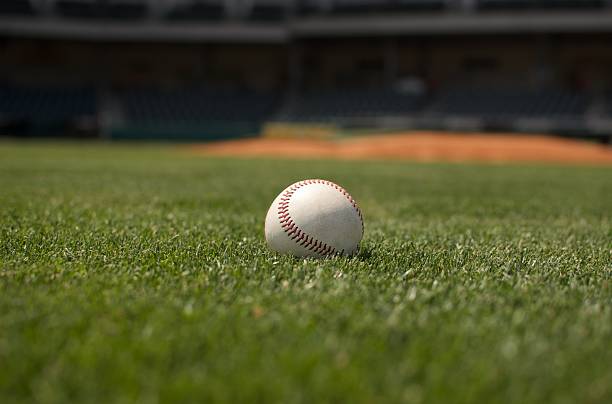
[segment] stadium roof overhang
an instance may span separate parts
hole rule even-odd
[[[457,34],[536,33],[595,32],[612,32],[612,12],[603,12],[578,12],[536,13],[532,12],[491,14],[438,14],[413,16],[405,15],[356,18],[314,18],[295,21],[292,25],[292,33],[297,36],[338,36],[361,35],[371,36],[376,35],[416,35]]]
[[[566,33],[579,32],[612,32],[612,12],[596,12],[550,13],[456,14],[447,14],[352,17],[320,17],[294,20],[289,22],[265,24],[229,21],[209,23],[183,23],[156,21],[145,21],[140,23],[113,21],[95,21],[4,17],[0,19],[0,35],[22,37],[31,37],[65,39],[123,41],[167,41],[212,42],[273,43],[287,43],[293,38],[367,36],[482,34]]]
[[[162,41],[203,42],[284,43],[289,40],[289,32],[284,26],[277,24],[268,25],[260,24],[250,24],[231,22],[207,23],[169,23],[154,21],[146,21],[141,23],[127,22],[72,21],[58,19],[40,20],[34,21],[30,18],[17,19],[13,18],[1,18],[0,23],[0,34],[11,36],[40,37],[46,38],[84,40],[115,41]]]

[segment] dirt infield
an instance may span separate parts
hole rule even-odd
[[[261,138],[229,141],[194,146],[197,153],[209,155],[316,158],[363,159],[388,159],[422,161],[440,161],[459,162],[464,161],[487,162],[545,162],[583,164],[599,164],[612,165],[612,147],[586,142],[539,135],[477,134],[448,134],[420,131],[407,133],[362,136],[332,140],[280,139]]]

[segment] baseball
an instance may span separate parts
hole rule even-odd
[[[337,255],[349,256],[356,253],[363,235],[364,228],[362,214],[356,203],[349,193],[338,185],[330,181],[318,179],[309,179],[292,184],[280,193],[273,202],[267,213],[265,223],[265,236],[269,248],[279,253],[290,254],[299,257],[323,257]]]

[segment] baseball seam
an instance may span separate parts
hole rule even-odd
[[[294,241],[301,246],[320,255],[326,256],[329,255],[337,255],[342,254],[344,250],[339,252],[333,247],[305,233],[294,221],[289,212],[290,201],[295,192],[299,189],[305,186],[315,184],[322,184],[330,186],[337,190],[344,195],[356,211],[360,219],[362,236],[364,231],[363,217],[361,212],[355,201],[346,190],[334,183],[326,180],[316,179],[306,180],[294,184],[285,190],[281,197],[278,207],[278,217],[281,227],[290,239]]]

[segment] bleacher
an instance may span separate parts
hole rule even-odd
[[[306,16],[318,13],[322,11],[321,5],[319,1],[315,0],[302,0],[295,3],[295,11],[296,15],[301,16]]]
[[[250,9],[247,13],[247,19],[260,22],[277,22],[284,21],[287,17],[289,10],[289,3],[283,0],[254,0]]]
[[[260,93],[249,91],[228,91],[203,88],[191,88],[187,89],[165,90],[156,89],[123,91],[116,94],[124,115],[124,121],[118,130],[113,130],[113,137],[118,139],[157,138],[188,139],[211,139],[255,135],[266,120],[270,118],[277,107],[277,95],[270,93]]]
[[[0,125],[3,134],[18,136],[98,136],[98,114],[95,91],[89,88],[20,86],[10,85],[0,85]]]
[[[589,103],[589,98],[584,94],[558,89],[529,89],[496,87],[472,87],[462,86],[439,92],[429,111],[441,116],[478,118],[490,123],[509,122],[521,118],[562,119],[568,120],[581,118],[587,110]]]
[[[133,20],[142,19],[146,17],[147,13],[147,4],[142,1],[130,1],[126,2],[122,0],[120,1],[113,1],[107,2],[106,7],[106,14],[109,18],[114,19],[126,19]]]
[[[134,122],[146,122],[150,123],[169,122],[189,123],[234,121],[238,120],[253,121],[261,121],[266,119],[273,111],[276,106],[276,98],[273,94],[242,91],[224,91],[199,88],[167,91],[161,90],[131,90],[120,93],[119,97],[127,115],[127,119]]]
[[[270,60],[270,65],[292,61],[281,68],[272,87],[286,85],[283,104],[277,94],[263,94],[247,91],[223,91],[200,87],[178,90],[130,90],[112,93],[113,79],[99,81],[103,94],[115,94],[120,115],[127,126],[144,128],[142,133],[160,130],[160,136],[196,133],[211,127],[215,133],[253,133],[259,125],[271,118],[293,122],[363,122],[367,124],[409,122],[436,127],[436,122],[470,120],[512,129],[516,122],[567,125],[612,115],[612,99],[599,103],[599,98],[559,88],[533,89],[501,85],[498,80],[486,87],[480,74],[472,86],[449,87],[446,73],[428,78],[430,84],[441,90],[427,94],[423,83],[422,92],[381,87],[322,90],[328,86],[369,86],[370,70],[383,75],[387,84],[404,71],[414,71],[414,64],[432,68],[435,59],[420,50],[447,39],[452,46],[454,31],[419,44],[420,33],[400,33],[376,32],[376,39],[385,38],[374,62],[361,64],[354,49],[347,49],[346,70],[355,69],[356,77],[349,80],[336,74],[338,67],[330,63],[330,70],[335,76],[327,73],[327,66],[309,55],[328,38],[316,30],[339,22],[357,23],[330,34],[339,44],[371,40],[370,34],[359,36],[359,25],[372,14],[377,30],[392,14],[444,10],[444,25],[454,15],[470,16],[464,20],[477,20],[478,11],[485,19],[505,15],[508,21],[520,21],[519,10],[539,10],[530,16],[544,15],[541,10],[566,9],[562,12],[547,13],[556,16],[609,14],[610,9],[600,13],[598,7],[612,7],[612,0],[475,0],[471,2],[435,0],[298,0],[295,4],[282,0],[229,1],[221,0],[61,0],[46,2],[31,0],[0,0],[0,17],[6,21],[10,38],[14,29],[46,19],[40,31],[33,29],[27,36],[46,35],[59,24],[62,41],[71,31],[78,43],[80,29],[88,33],[83,37],[105,41],[104,32],[116,29],[110,41],[128,31],[127,42],[144,39],[148,49],[154,49],[158,40],[185,48],[185,66],[202,66],[205,74],[208,66],[249,71],[249,59],[236,58],[232,50],[226,64],[224,52],[217,52],[216,47],[250,44],[257,47],[261,38],[272,54],[286,57]],[[94,90],[0,85],[0,121],[43,125],[47,123],[63,124],[85,117],[105,116],[106,104],[97,109]],[[539,42],[532,45],[536,51],[549,56],[557,52],[556,38],[534,34]],[[593,38],[593,49],[584,54],[605,53],[605,40],[589,32],[589,38]],[[531,46],[525,44],[525,31],[520,31],[520,45],[526,48],[523,64],[534,63]],[[581,87],[567,77],[574,70],[567,67],[559,70],[559,79],[569,86]],[[569,44],[566,59],[587,60],[576,50],[577,44]],[[189,35],[189,42],[207,45],[187,49],[180,35]],[[139,79],[137,71],[121,60],[121,69]],[[35,14],[38,9],[42,15],[25,22],[13,16]],[[147,81],[149,59],[143,57],[143,82]],[[6,66],[8,72],[17,69],[8,56]],[[193,21],[186,30],[176,29],[185,21]],[[442,46],[439,53],[455,51],[451,46]],[[470,50],[463,37],[460,52]],[[110,20],[125,20],[123,24],[107,24]],[[33,46],[29,52],[46,57]],[[304,92],[288,91],[296,88],[312,88]],[[449,68],[459,70],[466,68],[458,63]],[[595,11],[580,13],[573,10],[588,8]],[[294,12],[298,13],[286,24],[282,23]],[[329,76],[315,79],[319,71]],[[81,19],[93,27],[86,30]],[[134,28],[145,28],[141,32],[130,32]],[[434,11],[426,18],[436,18]],[[473,8],[460,9],[469,3]],[[223,36],[234,29],[234,35]],[[412,50],[402,54],[409,46]]]
[[[4,119],[18,121],[26,121],[36,123],[63,123],[86,117],[92,117],[96,115],[96,99],[94,91],[88,88],[39,87],[22,87],[5,85],[0,87],[0,114]]]
[[[392,10],[394,3],[390,0],[336,0],[332,2],[331,12],[339,14],[364,14],[376,12],[382,12]]]
[[[402,116],[412,114],[420,110],[424,104],[423,96],[409,93],[405,93],[390,89],[353,89],[351,90],[343,90],[308,92],[297,97],[285,106],[277,118],[283,121],[332,121],[336,119],[369,118],[383,116]]]
[[[470,121],[477,120],[482,126],[522,131],[575,129],[579,133],[585,133],[589,108],[594,101],[585,94],[559,89],[527,89],[502,87],[462,87],[450,88],[430,95],[386,89],[350,89],[303,92],[281,103],[278,94],[244,91],[226,91],[200,87],[172,90],[138,89],[111,92],[122,118],[112,124],[114,137],[134,139],[146,138],[175,139],[214,139],[257,134],[264,123],[271,120],[283,122],[326,123],[353,126],[367,126],[383,119],[387,122],[409,122],[423,128],[454,128],[459,119]],[[107,116],[104,105],[97,105],[95,92],[89,88],[31,87],[4,85],[0,87],[0,123],[6,128],[12,125],[26,125],[28,134],[65,134],[81,122],[99,122],[98,116]],[[612,119],[612,96],[608,96],[600,113],[602,119]]]
[[[427,11],[442,10],[450,4],[444,0],[395,0],[395,6],[398,10],[417,11]]]
[[[146,0],[57,0],[55,7],[57,13],[63,17],[75,19],[103,19],[134,20],[143,19],[147,14],[148,6]]]
[[[64,17],[83,18],[99,17],[101,12],[100,7],[100,3],[94,0],[90,1],[66,0],[58,0],[55,4],[56,10],[58,14]]]
[[[226,16],[226,12],[224,2],[220,0],[193,0],[191,1],[184,1],[178,2],[172,7],[170,9],[166,16],[166,19],[178,21],[195,21],[199,20],[206,21],[216,21],[224,19]]]
[[[0,14],[13,15],[30,15],[35,14],[30,0],[0,0]]]
[[[604,116],[609,119],[612,119],[612,92],[611,90],[604,98],[604,110],[602,111]]]

